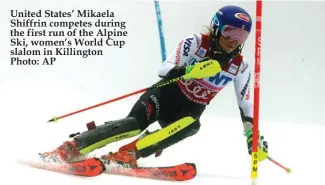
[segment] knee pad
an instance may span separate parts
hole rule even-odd
[[[132,117],[126,117],[128,118],[107,122],[101,126],[97,126],[95,129],[84,132],[79,135],[75,138],[76,140],[81,153],[85,155],[89,153],[110,143],[118,141],[135,136],[141,133],[141,130],[139,125],[138,124],[136,119]]]
[[[200,122],[191,117],[185,117],[181,119],[158,131],[146,136],[138,141],[136,144],[137,149],[139,153],[140,157],[146,157],[151,155],[160,150],[162,150],[188,137],[192,136],[198,132],[200,127]]]

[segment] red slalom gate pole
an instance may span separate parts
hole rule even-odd
[[[262,0],[256,0],[256,28],[255,33],[256,31],[255,42],[255,55],[254,88],[254,106],[253,127],[253,139],[252,144],[251,165],[251,172],[252,184],[254,185],[256,184],[256,180],[258,176],[258,141],[259,119],[259,112],[260,90],[260,73],[261,51],[261,43],[262,21]]]

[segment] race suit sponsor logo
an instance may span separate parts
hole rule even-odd
[[[207,51],[207,50],[201,47],[200,48],[197,54],[197,55],[203,58],[205,55]]]
[[[232,78],[221,74],[219,72],[218,74],[212,77],[209,77],[209,81],[215,83],[213,84],[218,85],[222,84],[220,85],[225,85],[229,82],[232,81]]]
[[[146,103],[142,101],[141,100],[141,104],[145,107],[147,115],[147,120],[149,121],[152,114],[152,105],[150,103]]]
[[[243,73],[247,70],[245,69],[248,69],[248,65],[249,67],[248,63],[245,63],[243,69],[242,68],[241,73]]]
[[[249,76],[246,82],[246,83],[243,88],[241,92],[241,97],[242,95],[241,99],[243,99],[245,95],[245,93],[247,89],[248,87],[249,89],[249,84],[251,76],[250,72],[249,75]]]
[[[188,56],[188,52],[190,51],[190,46],[191,48],[192,40],[195,38],[187,38],[185,41],[183,48],[183,54],[184,56]]]
[[[188,80],[186,81],[179,81],[178,84],[180,88],[187,97],[194,102],[205,105],[209,103],[214,97],[217,93],[219,91],[212,91],[201,85],[197,83],[193,80]]]
[[[150,97],[155,106],[156,112],[156,117],[158,117],[159,116],[160,106],[157,98],[155,97],[157,96],[151,95]]]
[[[235,75],[237,73],[238,67],[237,65],[233,64],[232,63],[228,70],[229,73],[231,73]]]
[[[178,46],[176,52],[176,64],[179,64],[180,62],[181,48],[184,41],[181,41]]]
[[[250,20],[249,16],[243,13],[237,13],[236,12],[235,17],[241,20],[243,20],[247,22],[250,22]]]

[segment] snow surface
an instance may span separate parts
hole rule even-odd
[[[4,184],[56,184],[62,183],[67,184],[110,184],[114,183],[125,184],[178,184],[182,182],[174,182],[144,179],[105,174],[92,178],[78,177],[45,171],[24,166],[17,162],[21,159],[33,159],[40,152],[51,150],[60,145],[63,141],[67,140],[70,133],[86,130],[86,123],[93,120],[99,125],[105,121],[125,117],[136,97],[108,105],[60,120],[56,123],[47,123],[53,114],[64,114],[99,102],[87,98],[81,93],[70,91],[67,87],[66,91],[53,89],[52,85],[39,82],[25,83],[11,81],[10,83],[1,82],[4,90],[0,92],[2,130],[1,137],[1,157],[2,161],[1,178]],[[201,130],[195,135],[165,150],[159,158],[149,157],[144,159],[140,159],[139,164],[143,166],[163,166],[186,162],[193,162],[197,164],[198,174],[196,178],[182,183],[189,184],[219,184],[226,185],[251,184],[250,173],[250,158],[247,154],[245,139],[242,133],[242,128],[239,116],[235,119],[223,118],[211,115],[203,115]],[[325,127],[317,124],[273,123],[261,121],[260,125],[261,131],[269,143],[269,155],[284,165],[292,168],[293,173],[289,174],[269,161],[264,161],[259,164],[258,184],[269,185],[291,185],[302,184],[325,185],[324,177],[325,155],[324,143],[325,139]],[[110,151],[114,151],[123,144],[134,139],[130,138],[110,145],[91,154],[99,156]],[[148,128],[153,130],[159,126],[155,124]]]

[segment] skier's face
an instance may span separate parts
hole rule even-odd
[[[238,41],[239,40],[233,40],[229,38],[224,37],[222,34],[219,38],[219,44],[225,52],[230,53],[234,51],[240,44]]]

